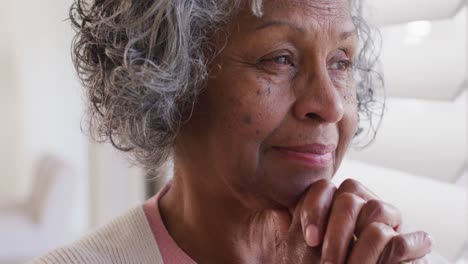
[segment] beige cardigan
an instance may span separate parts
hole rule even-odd
[[[142,206],[140,206],[131,210],[122,216],[114,220],[107,225],[95,231],[76,242],[70,245],[55,250],[30,262],[30,264],[113,264],[164,264],[155,239]],[[428,263],[435,264],[448,264],[448,262],[438,255],[434,253],[427,257]]]
[[[122,216],[114,220],[110,223],[68,246],[62,247],[32,261],[31,264],[100,264],[163,264],[162,258],[158,250],[158,246],[151,230],[142,206],[140,206],[129,211]]]

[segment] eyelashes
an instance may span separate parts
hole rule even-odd
[[[284,55],[275,55],[271,57],[263,58],[258,61],[258,64],[264,65],[277,66],[282,66],[280,67],[286,66],[295,67],[296,65],[292,56],[293,55],[286,54],[282,54]]]
[[[286,55],[281,55],[283,56],[279,56],[272,59],[272,63],[273,62],[280,65],[288,65],[293,67],[295,66],[293,61],[291,57],[292,56]]]
[[[279,53],[268,56],[259,60],[257,64],[261,69],[273,75],[286,75],[290,78],[293,78],[296,74],[297,63],[296,63],[294,58],[291,54],[287,52],[282,52],[284,53]]]
[[[339,49],[330,60],[331,62],[328,68],[331,70],[342,71],[347,71],[351,68],[353,64],[350,58],[349,58],[347,49]]]
[[[265,58],[263,58],[257,61],[257,64],[274,64],[278,66],[285,66],[296,67],[297,64],[293,56],[289,54],[283,54],[281,55],[275,55]],[[345,71],[352,67],[353,62],[349,59],[344,50],[339,50],[335,56],[331,59],[329,64],[328,69],[333,70]]]
[[[288,50],[279,50],[268,55],[262,58],[257,61],[257,67],[268,74],[279,77],[284,76],[289,80],[294,80],[298,73],[302,72],[306,73],[307,69],[302,66],[301,61],[293,53]],[[330,80],[334,82],[336,86],[342,86],[349,81],[352,76],[351,72],[353,65],[352,59],[350,59],[346,50],[344,49],[340,49],[336,51],[327,59],[326,66]]]
[[[333,63],[329,68],[331,70],[343,71],[347,71],[352,66],[352,62],[349,60],[341,60]]]

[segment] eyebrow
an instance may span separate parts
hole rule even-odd
[[[256,27],[255,29],[256,31],[266,29],[264,28],[279,26],[286,26],[291,28],[301,33],[306,33],[307,31],[306,29],[298,26],[292,23],[286,21],[276,20],[272,20],[274,21],[269,21],[263,24]],[[357,30],[353,28],[353,30],[342,32],[340,35],[340,39],[343,41],[357,34]]]
[[[274,20],[273,21],[269,21],[263,24],[256,27],[255,31],[266,29],[264,28],[279,26],[286,26],[291,28],[295,30],[295,31],[299,31],[301,33],[305,33],[306,31],[305,29],[286,21]]]
[[[344,41],[345,40],[349,38],[357,35],[357,30],[355,29],[352,30],[343,32],[340,35],[340,39]]]

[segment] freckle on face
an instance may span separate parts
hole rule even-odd
[[[244,123],[249,125],[252,124],[252,119],[250,115],[248,115],[244,117],[243,121]]]

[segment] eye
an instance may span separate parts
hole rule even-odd
[[[260,62],[261,63],[265,65],[276,66],[295,66],[293,60],[292,56],[288,54],[283,55],[273,56],[272,56],[268,58],[261,59]]]
[[[331,71],[332,70],[345,71],[351,66],[351,62],[348,60],[343,60],[335,62],[330,66]]]
[[[284,76],[282,77],[288,76],[288,79],[293,79],[297,71],[297,67],[295,57],[293,53],[287,50],[280,50],[270,54],[258,60],[257,65],[259,69],[268,74],[279,76]]]
[[[272,63],[273,62],[277,64],[284,65],[289,65],[294,66],[294,62],[293,64],[292,59],[289,55],[281,55],[283,56],[279,56],[272,59]]]

